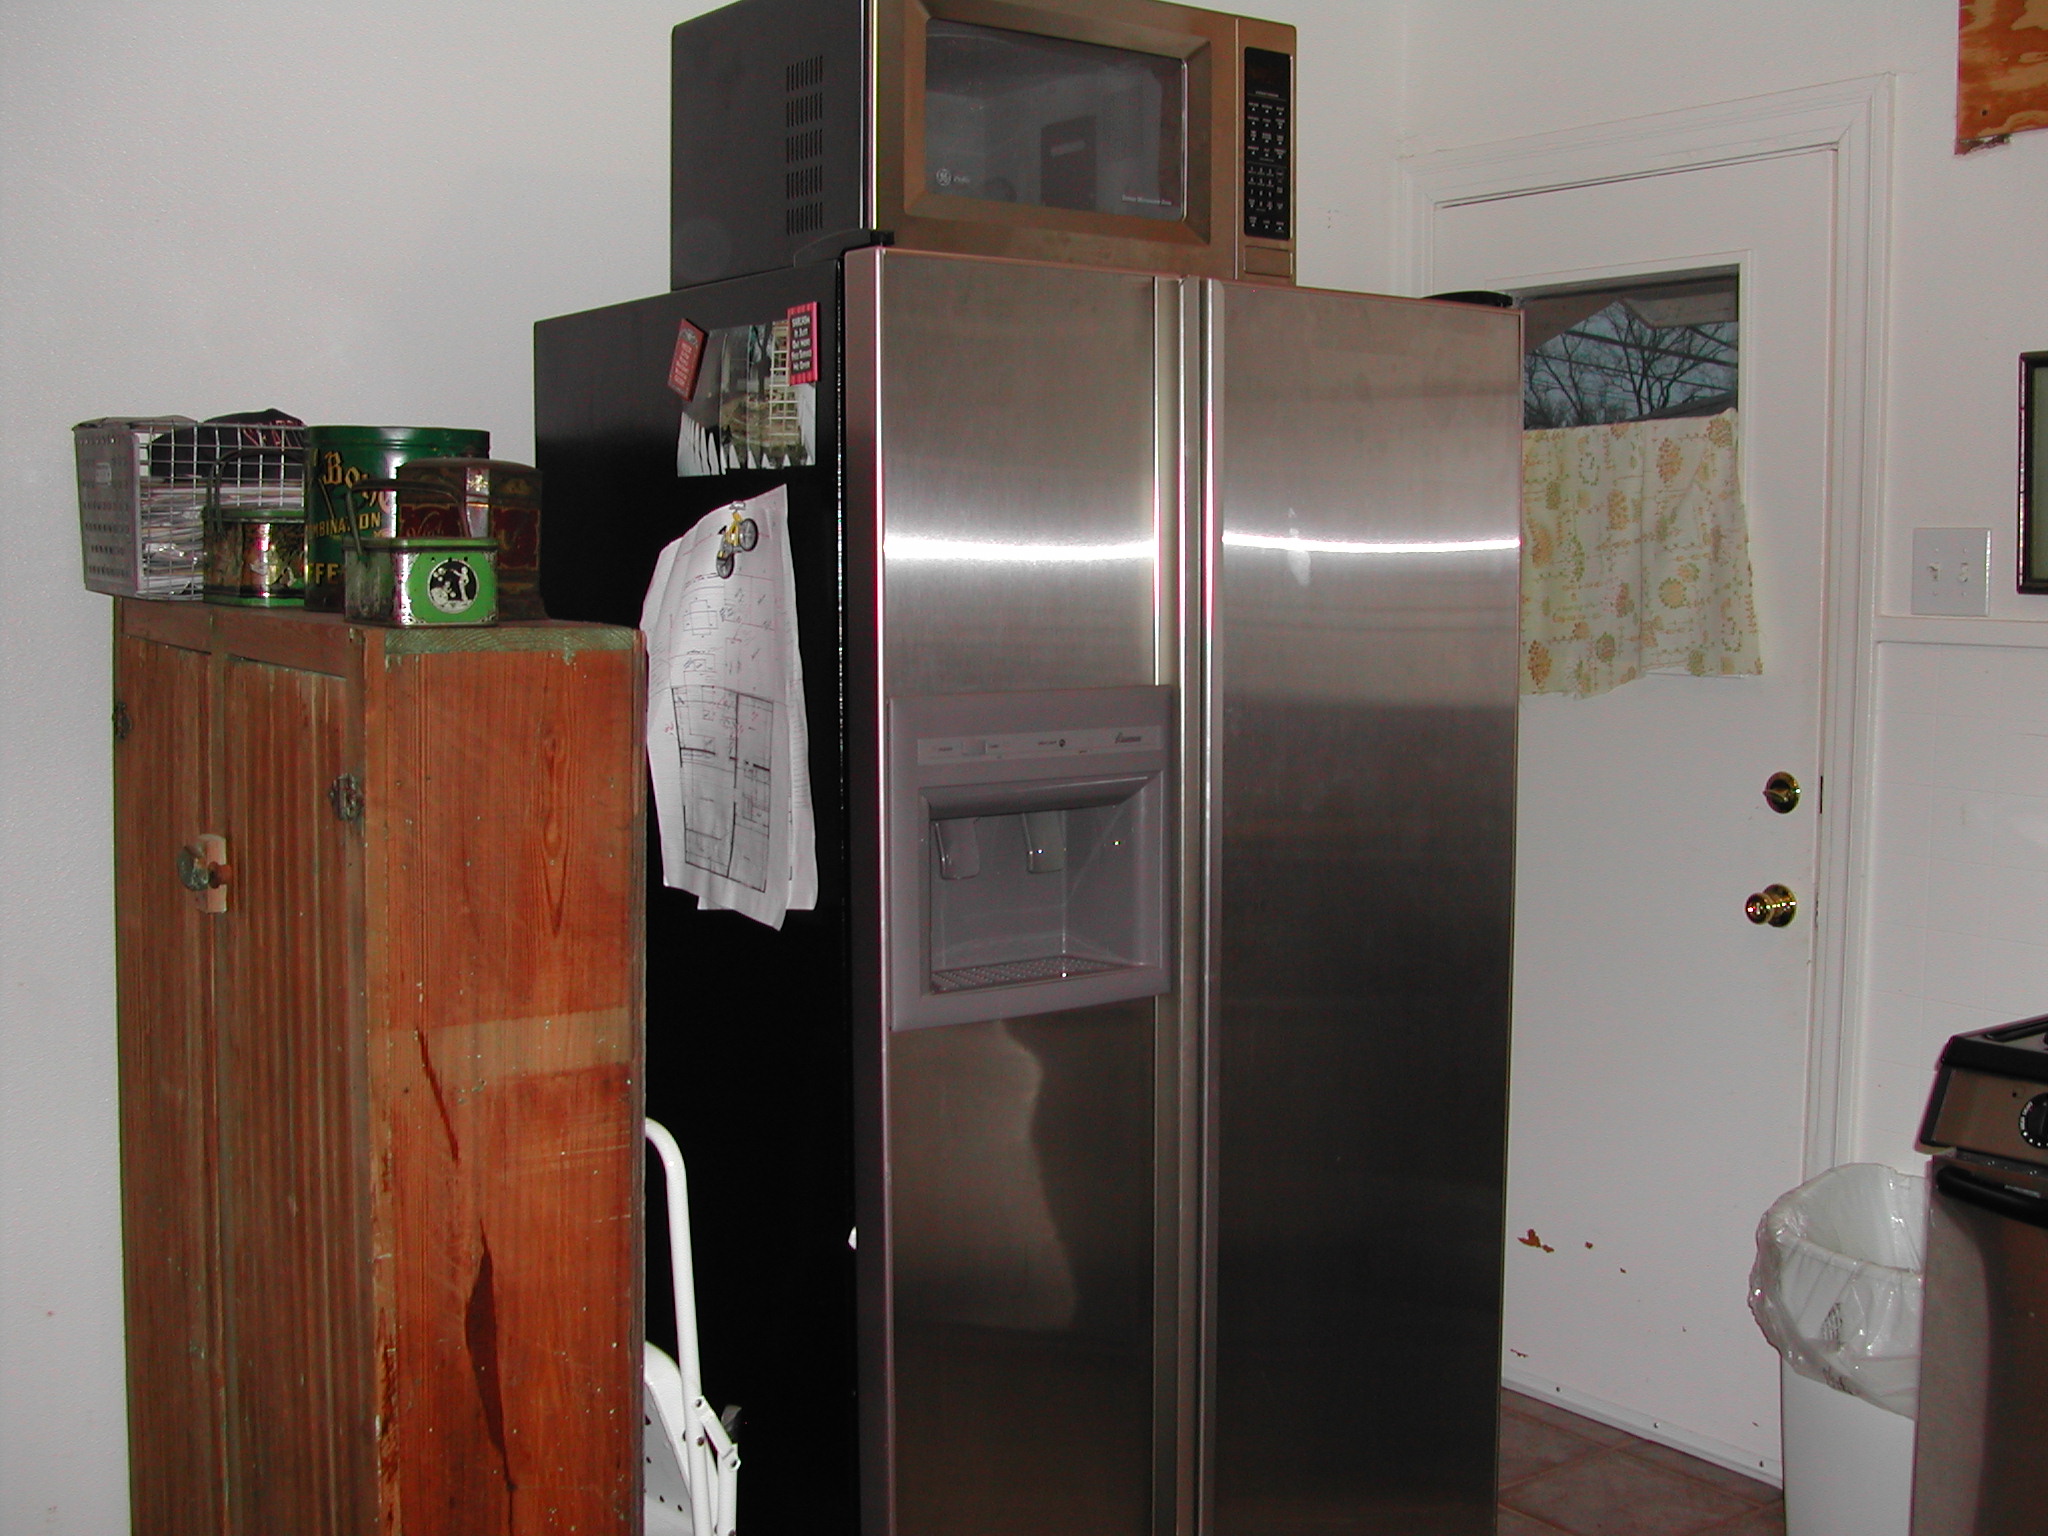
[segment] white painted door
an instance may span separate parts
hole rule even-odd
[[[1775,1472],[1779,1458],[1777,1360],[1749,1319],[1744,1296],[1758,1216],[1801,1175],[1816,859],[1828,362],[1832,153],[1811,153],[1442,208],[1431,232],[1435,289],[1522,289],[1647,273],[1739,265],[1743,468],[1764,673],[1751,679],[1650,675],[1591,701],[1547,695],[1523,699],[1510,1161],[1505,1374],[1517,1384],[1554,1388],[1725,1460]],[[1773,882],[1792,888],[1803,910],[1784,930],[1747,922],[1744,900]],[[1774,814],[1761,795],[1767,777],[1791,771],[1806,791],[1793,813]]]

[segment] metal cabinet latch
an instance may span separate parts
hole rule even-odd
[[[179,848],[176,862],[178,879],[198,910],[212,915],[228,911],[228,882],[232,873],[228,860],[226,838],[208,833],[199,837],[194,844]]]
[[[364,811],[364,796],[359,782],[352,773],[343,773],[335,778],[328,788],[327,797],[336,818],[345,823],[357,822],[362,818]]]

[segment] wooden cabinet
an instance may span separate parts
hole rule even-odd
[[[636,1530],[640,1423],[642,665],[634,631],[557,623],[460,630],[356,628],[335,616],[123,600],[116,617],[115,760],[123,1202],[134,1530],[157,1536],[612,1532]]]

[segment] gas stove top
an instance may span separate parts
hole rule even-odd
[[[1930,1151],[1949,1151],[2048,1168],[2048,1015],[1951,1037],[1944,1048],[1920,1134],[1921,1146]]]

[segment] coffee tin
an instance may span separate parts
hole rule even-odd
[[[326,611],[341,611],[345,605],[344,551],[353,535],[393,538],[398,534],[395,495],[390,489],[357,490],[363,481],[389,481],[405,460],[424,457],[488,456],[488,431],[421,426],[311,426],[306,433],[306,607]]]
[[[345,550],[345,612],[351,620],[405,627],[440,625],[485,625],[497,622],[496,546],[493,540],[462,538],[377,538],[365,538]]]
[[[204,518],[204,599],[211,603],[242,606],[275,607],[304,606],[304,521],[302,513],[281,509],[241,509],[209,507]]]
[[[415,498],[407,491],[408,484],[439,487],[460,503],[464,533],[471,537],[492,537],[497,540],[500,617],[507,619],[545,618],[539,587],[541,524],[541,472],[530,465],[486,458],[428,458],[410,460],[397,471],[402,523],[406,505]],[[426,513],[427,502],[420,497],[421,512]]]

